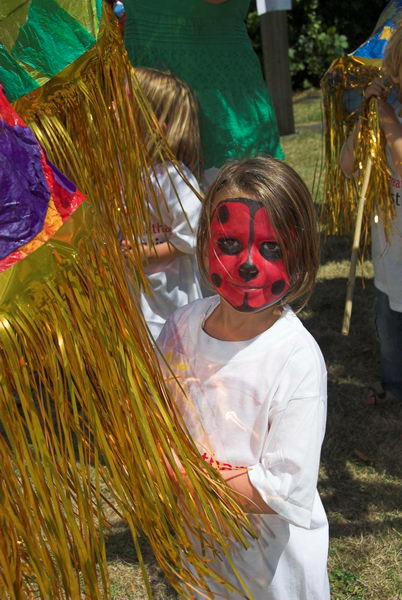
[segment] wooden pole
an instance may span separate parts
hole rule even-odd
[[[369,155],[366,166],[361,193],[359,200],[353,243],[352,247],[351,260],[348,280],[346,293],[346,297],[343,321],[342,326],[342,334],[346,336],[349,334],[350,325],[352,310],[354,288],[356,272],[362,225],[362,221],[366,196],[372,168],[372,159]]]
[[[261,33],[265,79],[271,95],[276,113],[279,131],[280,135],[287,135],[295,132],[293,110],[291,81],[288,52],[288,35],[287,14],[285,10],[277,10],[261,14]]]

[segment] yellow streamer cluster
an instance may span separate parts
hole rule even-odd
[[[17,110],[31,126],[53,162],[75,182],[89,197],[50,241],[0,275],[0,457],[1,464],[0,501],[0,598],[6,600],[44,599],[102,600],[110,597],[105,541],[108,525],[104,515],[106,488],[113,497],[113,506],[130,527],[149,595],[151,591],[138,541],[143,532],[168,579],[183,598],[190,598],[194,588],[209,596],[206,578],[217,578],[206,561],[195,552],[189,537],[196,537],[205,548],[228,555],[230,538],[246,545],[245,531],[252,534],[248,521],[217,472],[204,463],[174,409],[136,299],[141,285],[146,285],[137,243],[149,220],[144,195],[147,162],[135,113],[140,109],[157,136],[161,133],[139,88],[130,85],[129,66],[118,31],[105,18],[98,46],[47,84],[17,102]],[[118,235],[132,241],[134,274],[129,275],[119,246]],[[177,469],[174,453],[178,456],[192,485],[192,494]],[[172,482],[170,471],[176,471],[176,482]]]
[[[390,198],[389,183],[389,173],[385,156],[383,135],[379,123],[377,103],[374,99],[361,105],[349,113],[345,106],[345,92],[353,90],[357,96],[381,73],[376,66],[365,64],[352,56],[336,60],[321,81],[325,118],[325,178],[324,182],[325,194],[322,219],[327,234],[349,234],[353,232],[356,220],[359,192],[361,188],[368,157],[372,156],[373,168],[367,195],[362,232],[362,247],[366,248],[370,235],[370,225],[373,215],[381,215],[387,233],[394,214],[394,209]],[[346,178],[339,165],[339,158],[342,146],[359,120],[360,124],[355,154],[355,176],[351,179]]]

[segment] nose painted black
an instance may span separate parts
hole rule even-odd
[[[246,262],[239,267],[239,273],[240,277],[246,281],[249,281],[253,279],[258,275],[259,271],[254,263]]]

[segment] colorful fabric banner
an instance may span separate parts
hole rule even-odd
[[[367,64],[373,61],[376,66],[380,66],[383,58],[386,45],[401,16],[402,6],[402,0],[391,0],[387,5],[381,14],[379,19],[370,38],[349,55],[362,60]]]
[[[47,158],[32,132],[7,101],[0,85],[0,258],[0,273],[35,250],[52,237],[61,226],[83,201],[85,197],[76,188]]]
[[[96,43],[102,11],[102,0],[88,0],[84,2],[75,0],[2,0],[0,10],[0,80],[3,85],[8,99],[13,101],[45,83],[71,63]]]

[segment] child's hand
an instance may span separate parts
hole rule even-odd
[[[384,98],[385,98],[385,88],[380,78],[376,78],[363,92],[363,96],[365,100],[369,100],[371,97]]]
[[[133,258],[133,250],[132,246],[130,242],[124,239],[121,243],[121,247],[123,255],[127,258]],[[140,252],[143,262],[146,262],[148,258],[149,250],[149,246],[143,243],[140,247]]]

